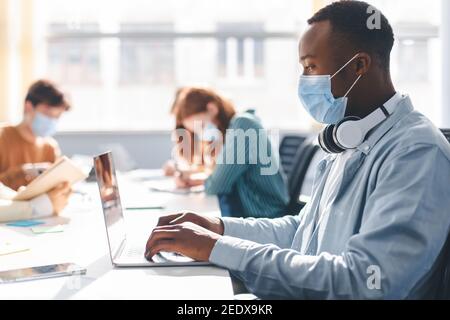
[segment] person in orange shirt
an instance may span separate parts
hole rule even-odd
[[[60,150],[58,144],[52,137],[56,132],[57,123],[62,114],[69,110],[70,106],[62,92],[52,83],[46,80],[40,80],[31,85],[26,96],[24,106],[24,116],[22,122],[15,126],[11,125],[0,127],[0,183],[14,190],[18,190],[22,186],[26,186],[52,163],[54,163],[60,156]]]

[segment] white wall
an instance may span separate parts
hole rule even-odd
[[[442,125],[446,128],[450,128],[450,1],[446,0],[442,0],[442,17],[441,38],[443,39],[442,48],[442,111]]]

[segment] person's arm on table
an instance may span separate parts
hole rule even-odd
[[[191,222],[220,235],[230,236],[248,240],[263,244],[269,243],[274,244],[282,248],[286,248],[290,247],[296,231],[300,222],[300,216],[287,216],[282,218],[272,219],[263,218],[259,219],[249,218],[245,219],[241,218],[230,218],[208,217],[189,212],[175,214],[161,217],[158,222],[157,227],[180,224],[186,222]]]
[[[176,171],[174,175],[175,181],[176,186],[179,188],[189,188],[204,185],[206,180],[207,180],[208,176],[205,172],[199,173],[189,173]]]
[[[304,256],[293,250],[283,250],[273,245],[262,245],[230,237],[222,237],[217,240],[209,260],[213,263],[237,272],[239,276],[253,293],[263,298],[364,299],[399,299],[406,298],[411,289],[417,284],[432,266],[443,246],[449,231],[450,219],[448,212],[450,205],[450,198],[446,187],[450,173],[448,162],[437,148],[429,146],[417,146],[415,151],[405,150],[396,156],[381,170],[376,190],[370,195],[366,207],[365,220],[359,232],[349,240],[346,251],[339,255],[324,253],[317,256]],[[380,270],[380,287],[373,289],[368,286],[369,275],[368,270]]]
[[[154,229],[147,242],[146,247],[146,252],[145,256],[149,261],[156,254],[161,251],[170,251],[180,253],[200,261],[208,261],[212,250],[217,241],[224,235],[224,225],[220,218],[216,218],[206,217],[191,213],[182,213],[159,218],[158,226]],[[283,230],[279,230],[281,234],[287,234]],[[266,226],[270,225],[267,218]],[[287,240],[292,241],[292,239]]]
[[[284,217],[271,219],[267,218],[261,218],[257,219],[253,218],[222,218],[222,222],[224,226],[224,231],[223,235],[247,240],[261,244],[274,244],[282,248],[289,248],[291,245],[296,232],[300,223],[301,212],[298,216],[286,216]]]
[[[67,204],[69,196],[71,192],[68,184],[64,184],[57,187],[46,194],[37,197],[29,201],[0,200],[0,222],[5,222],[41,218],[50,216],[54,214],[59,214]],[[3,192],[6,192],[7,187],[3,186],[0,186]]]
[[[366,206],[367,210],[360,232],[349,239],[347,249],[341,255],[335,255],[324,252],[317,256],[305,256],[292,249],[283,249],[271,244],[264,245],[227,236],[223,236],[191,223],[185,223],[155,228],[147,244],[146,258],[150,258],[160,251],[174,251],[201,261],[209,261],[217,265],[237,272],[251,292],[262,298],[365,299],[383,298],[388,299],[399,299],[407,297],[409,292],[423,277],[432,266],[443,246],[449,231],[450,219],[448,212],[450,205],[450,198],[446,187],[450,173],[448,161],[436,147],[425,145],[408,148],[386,160],[386,164],[380,169],[377,189],[369,196]],[[377,268],[380,272],[380,287],[374,289],[368,286],[369,268]]]

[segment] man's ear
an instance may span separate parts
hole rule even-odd
[[[24,112],[25,114],[29,114],[33,113],[34,109],[34,108],[33,104],[29,101],[25,101],[24,106]]]
[[[219,109],[215,102],[211,102],[207,104],[207,111],[211,118],[216,118],[219,112]]]
[[[372,62],[372,59],[370,55],[366,53],[362,52],[363,53],[360,53],[356,59],[356,71],[358,76],[361,76],[365,74],[370,70]]]

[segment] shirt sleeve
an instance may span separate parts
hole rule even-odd
[[[405,149],[396,155],[390,156],[378,171],[377,185],[367,199],[361,229],[348,240],[346,250],[340,254],[321,253],[317,256],[306,256],[293,249],[283,249],[273,244],[262,244],[227,236],[222,237],[216,244],[210,256],[211,262],[234,271],[252,292],[261,298],[328,299],[401,299],[408,298],[411,291],[432,269],[449,233],[450,219],[448,212],[450,205],[450,190],[447,186],[450,179],[450,162],[436,146],[428,145],[417,145]]]
[[[300,222],[300,216],[287,216],[281,218],[271,219],[263,218],[259,219],[249,218],[246,219],[242,218],[222,218],[224,226],[224,235],[248,240],[262,244],[275,244],[282,248],[289,248],[291,245],[295,234]]]
[[[0,199],[0,223],[6,222],[10,221],[25,220],[32,218],[32,209],[30,203],[27,201],[20,201],[4,200]]]
[[[39,218],[51,216],[53,213],[53,206],[51,201],[48,195],[47,194],[43,194],[43,195],[37,197],[29,201],[32,208],[32,214],[33,218]]]
[[[46,161],[53,163],[57,161],[62,155],[59,145],[55,139],[53,138],[47,138],[47,144],[46,157]]]
[[[27,219],[44,217],[52,215],[53,211],[53,206],[50,199],[46,193],[29,201],[14,201],[12,200],[17,193],[6,186],[5,186],[0,183],[0,222],[14,221]]]
[[[25,175],[21,166],[14,166],[16,167],[12,167],[7,170],[0,173],[0,183],[4,184],[12,189],[16,190],[20,187],[27,184],[27,182],[25,179]]]

